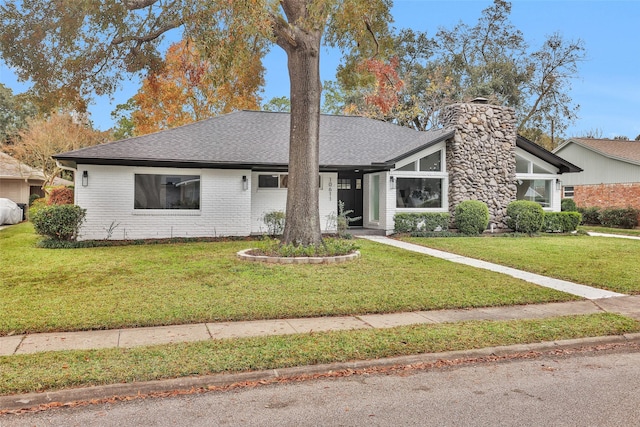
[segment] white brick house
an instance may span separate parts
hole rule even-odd
[[[81,230],[81,239],[132,239],[178,237],[240,236],[263,233],[267,230],[262,218],[266,212],[285,209],[286,199],[289,129],[289,113],[241,111],[165,131],[60,154],[53,157],[63,166],[76,171],[75,194],[77,204],[87,210],[86,221]],[[398,212],[452,212],[459,200],[478,198],[489,203],[493,221],[500,226],[505,202],[495,202],[496,195],[509,189],[507,200],[515,200],[517,194],[527,194],[518,185],[530,185],[532,194],[549,210],[559,210],[559,194],[554,183],[560,174],[580,169],[536,145],[505,130],[506,124],[496,121],[495,117],[512,117],[501,107],[477,104],[456,104],[466,108],[467,114],[454,114],[456,122],[434,131],[418,132],[388,123],[360,117],[322,115],[320,135],[320,215],[324,232],[335,232],[335,223],[329,220],[337,211],[338,199],[363,219],[353,225],[391,233],[394,228],[393,216]],[[469,167],[461,165],[453,147],[473,143],[475,137],[486,152]],[[464,194],[450,182],[450,173],[471,194]],[[516,171],[516,162],[529,164],[526,176]],[[486,181],[486,191],[473,190],[471,183]],[[486,174],[503,176],[497,182]],[[473,125],[466,123],[471,116],[476,117]],[[494,153],[494,146],[503,147]]]

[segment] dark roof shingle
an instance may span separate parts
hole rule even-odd
[[[289,114],[254,111],[240,111],[156,133],[86,148],[57,155],[56,159],[83,163],[169,163],[201,165],[287,165],[289,142]],[[362,117],[321,115],[320,146],[320,166],[327,167],[367,166],[392,162],[420,149],[452,136],[454,131],[442,130],[419,132],[392,124]]]

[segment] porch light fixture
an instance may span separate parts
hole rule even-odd
[[[390,176],[390,189],[395,190],[396,188],[396,180],[394,176]]]
[[[243,189],[244,191],[248,190],[249,182],[248,184],[248,179],[246,175],[243,175],[242,177],[242,181]]]
[[[561,180],[560,179],[556,179],[556,190],[559,191],[561,190],[562,184]]]
[[[82,174],[82,185],[83,187],[87,187],[88,185],[88,171],[84,170]]]

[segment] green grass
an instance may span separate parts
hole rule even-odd
[[[540,274],[595,287],[627,294],[640,294],[640,241],[601,237],[594,237],[579,235],[545,235],[537,237],[422,238],[408,238],[403,240],[433,248],[484,260]]]
[[[640,229],[636,228],[634,229],[630,229],[612,228],[600,226],[586,225],[582,225],[584,226],[579,226],[579,230],[584,231],[589,231],[601,233],[612,234],[624,235],[640,237]]]
[[[355,360],[362,360],[423,353],[480,348],[484,347],[628,333],[640,330],[640,324],[635,320],[612,314],[596,314],[581,316],[570,316],[539,320],[501,321],[478,321],[450,324],[408,326],[389,329],[349,331],[199,342],[127,349],[51,352],[37,354],[0,357],[0,391],[1,395],[29,392],[40,392],[72,387],[141,381],[226,372],[236,372]]]
[[[43,249],[34,247],[37,240],[29,224],[20,224],[0,232],[0,335],[54,331],[67,331],[222,321],[358,314],[539,303],[577,299],[564,293],[540,287],[503,275],[452,263],[366,241],[358,241],[362,257],[355,261],[337,265],[276,265],[238,261],[235,253],[254,244],[248,241],[143,245],[76,249]]]

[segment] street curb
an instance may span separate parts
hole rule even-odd
[[[433,363],[440,361],[496,356],[504,356],[515,353],[538,352],[594,346],[599,345],[640,343],[640,333],[596,337],[517,345],[492,347],[477,349],[394,357],[381,359],[313,365],[230,374],[225,373],[194,377],[189,377],[122,384],[115,384],[63,390],[58,391],[0,396],[0,411],[12,411],[37,407],[41,405],[57,404],[61,406],[71,402],[88,402],[114,398],[134,397],[181,390],[205,389],[209,387],[225,387],[250,382],[267,382],[273,380],[309,376],[334,372],[370,369]]]

